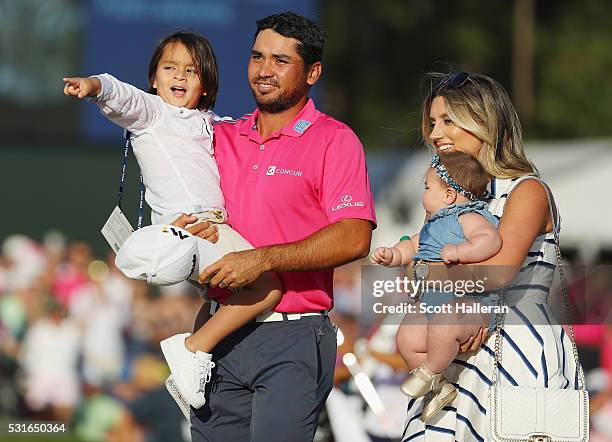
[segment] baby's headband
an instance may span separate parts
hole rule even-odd
[[[471,192],[467,190],[460,185],[452,178],[447,170],[440,160],[440,156],[436,154],[433,157],[431,161],[431,166],[439,177],[448,185],[459,193],[463,195],[472,201],[478,201],[479,197],[475,195]]]

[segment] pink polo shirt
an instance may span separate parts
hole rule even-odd
[[[256,247],[299,241],[328,225],[343,219],[354,218],[376,222],[374,207],[363,149],[359,139],[348,126],[316,110],[310,98],[306,105],[293,121],[265,140],[261,138],[255,127],[258,110],[239,119],[219,122],[214,127],[214,146],[230,225]],[[283,298],[275,310],[281,312],[305,312],[331,309],[333,302],[333,269],[309,272],[278,272],[284,287]],[[213,291],[212,296],[220,293]]]

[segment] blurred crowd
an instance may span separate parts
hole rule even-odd
[[[48,233],[41,244],[23,235],[9,236],[2,244],[0,261],[0,416],[9,419],[67,421],[77,439],[87,441],[184,441],[189,427],[165,389],[164,382],[169,372],[159,349],[159,341],[178,332],[191,331],[201,300],[189,284],[156,290],[145,283],[126,279],[114,266],[114,254],[109,254],[106,260],[96,259],[89,244],[77,241],[68,243],[60,233]]]
[[[2,242],[0,258],[0,419],[67,421],[75,439],[86,441],[189,441],[189,426],[165,389],[164,382],[169,372],[159,349],[159,341],[174,334],[191,330],[202,301],[195,288],[188,283],[162,288],[127,279],[115,268],[113,252],[102,261],[95,256],[90,245],[79,241],[70,242],[59,232],[49,232],[40,243],[22,235],[11,235]],[[398,388],[408,374],[395,346],[395,336],[401,317],[390,315],[383,317],[364,313],[361,284],[361,261],[342,266],[335,274],[335,307],[331,316],[339,331],[335,383],[315,437],[318,442],[378,442],[400,440],[408,401]],[[590,309],[592,325],[576,326],[576,335],[591,397],[592,441],[612,441],[612,328],[606,325],[611,297],[611,275],[603,269],[590,278],[588,289],[600,293],[601,306]],[[586,285],[574,281],[573,293],[578,293]]]

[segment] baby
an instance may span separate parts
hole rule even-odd
[[[64,78],[64,94],[82,99],[91,98],[107,118],[130,132],[134,153],[141,169],[146,190],[146,201],[151,207],[153,224],[170,224],[183,213],[194,215],[194,220],[217,222],[219,238],[215,246],[220,253],[200,252],[198,270],[203,269],[224,254],[253,248],[244,238],[225,223],[225,210],[218,169],[213,154],[213,123],[218,117],[209,110],[214,106],[218,88],[218,70],[215,56],[209,42],[203,36],[190,32],[176,32],[162,40],[152,55],[149,66],[149,94],[106,74],[85,78]],[[274,307],[281,299],[281,283],[275,275],[264,274],[252,284],[242,289],[239,295],[234,295],[193,335],[186,333],[173,336],[161,342],[161,347],[172,373],[165,384],[189,420],[189,405],[199,409],[205,404],[204,391],[214,365],[210,351],[226,336],[262,313]],[[199,273],[188,265],[186,274],[181,273],[185,266],[164,265],[165,278],[138,271],[133,268],[157,269],[160,259],[171,260],[174,255],[190,263],[189,253],[207,250],[208,245],[183,230],[169,226],[159,226],[134,233],[119,252],[117,265],[127,276],[155,283],[161,279],[174,282],[177,275],[168,274],[174,268],[181,274],[196,280]],[[130,269],[122,263],[132,261]],[[172,241],[177,238],[175,249]],[[202,262],[206,256],[209,262]]]
[[[428,268],[425,262],[474,263],[483,261],[498,253],[502,245],[501,238],[497,230],[498,220],[488,211],[484,202],[479,200],[486,192],[489,177],[478,161],[469,155],[461,152],[451,152],[441,156],[435,155],[426,176],[422,203],[426,213],[426,221],[419,234],[398,243],[393,247],[381,247],[376,249],[371,259],[374,263],[389,267],[396,267],[414,262],[414,268]],[[460,344],[488,324],[490,332],[494,329],[495,317],[484,313],[475,320],[458,322],[455,315],[428,315],[429,320],[414,324],[402,324],[397,332],[398,347],[402,356],[410,366],[418,366],[401,387],[403,392],[413,398],[420,397],[432,390],[433,394],[423,408],[421,419],[426,422],[444,407],[452,402],[457,394],[456,388],[444,378],[443,372],[451,363],[458,353]],[[484,295],[465,296],[461,298],[450,292],[427,290],[419,301],[419,305],[455,305],[459,302],[469,304],[479,303],[484,304],[491,303],[491,297]],[[421,275],[422,284],[426,282],[426,276]]]

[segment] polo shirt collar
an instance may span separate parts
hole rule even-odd
[[[256,125],[255,127],[257,116],[259,113],[258,107],[249,117],[240,121],[239,133],[244,136],[249,135],[250,131],[256,130]]]
[[[320,113],[315,107],[313,100],[309,98],[305,106],[294,119],[280,130],[280,134],[295,137],[299,137],[305,133],[312,125],[318,117]],[[256,123],[259,112],[258,107],[249,118],[241,122],[241,126],[239,130],[241,135],[249,135],[252,131],[256,131]]]

